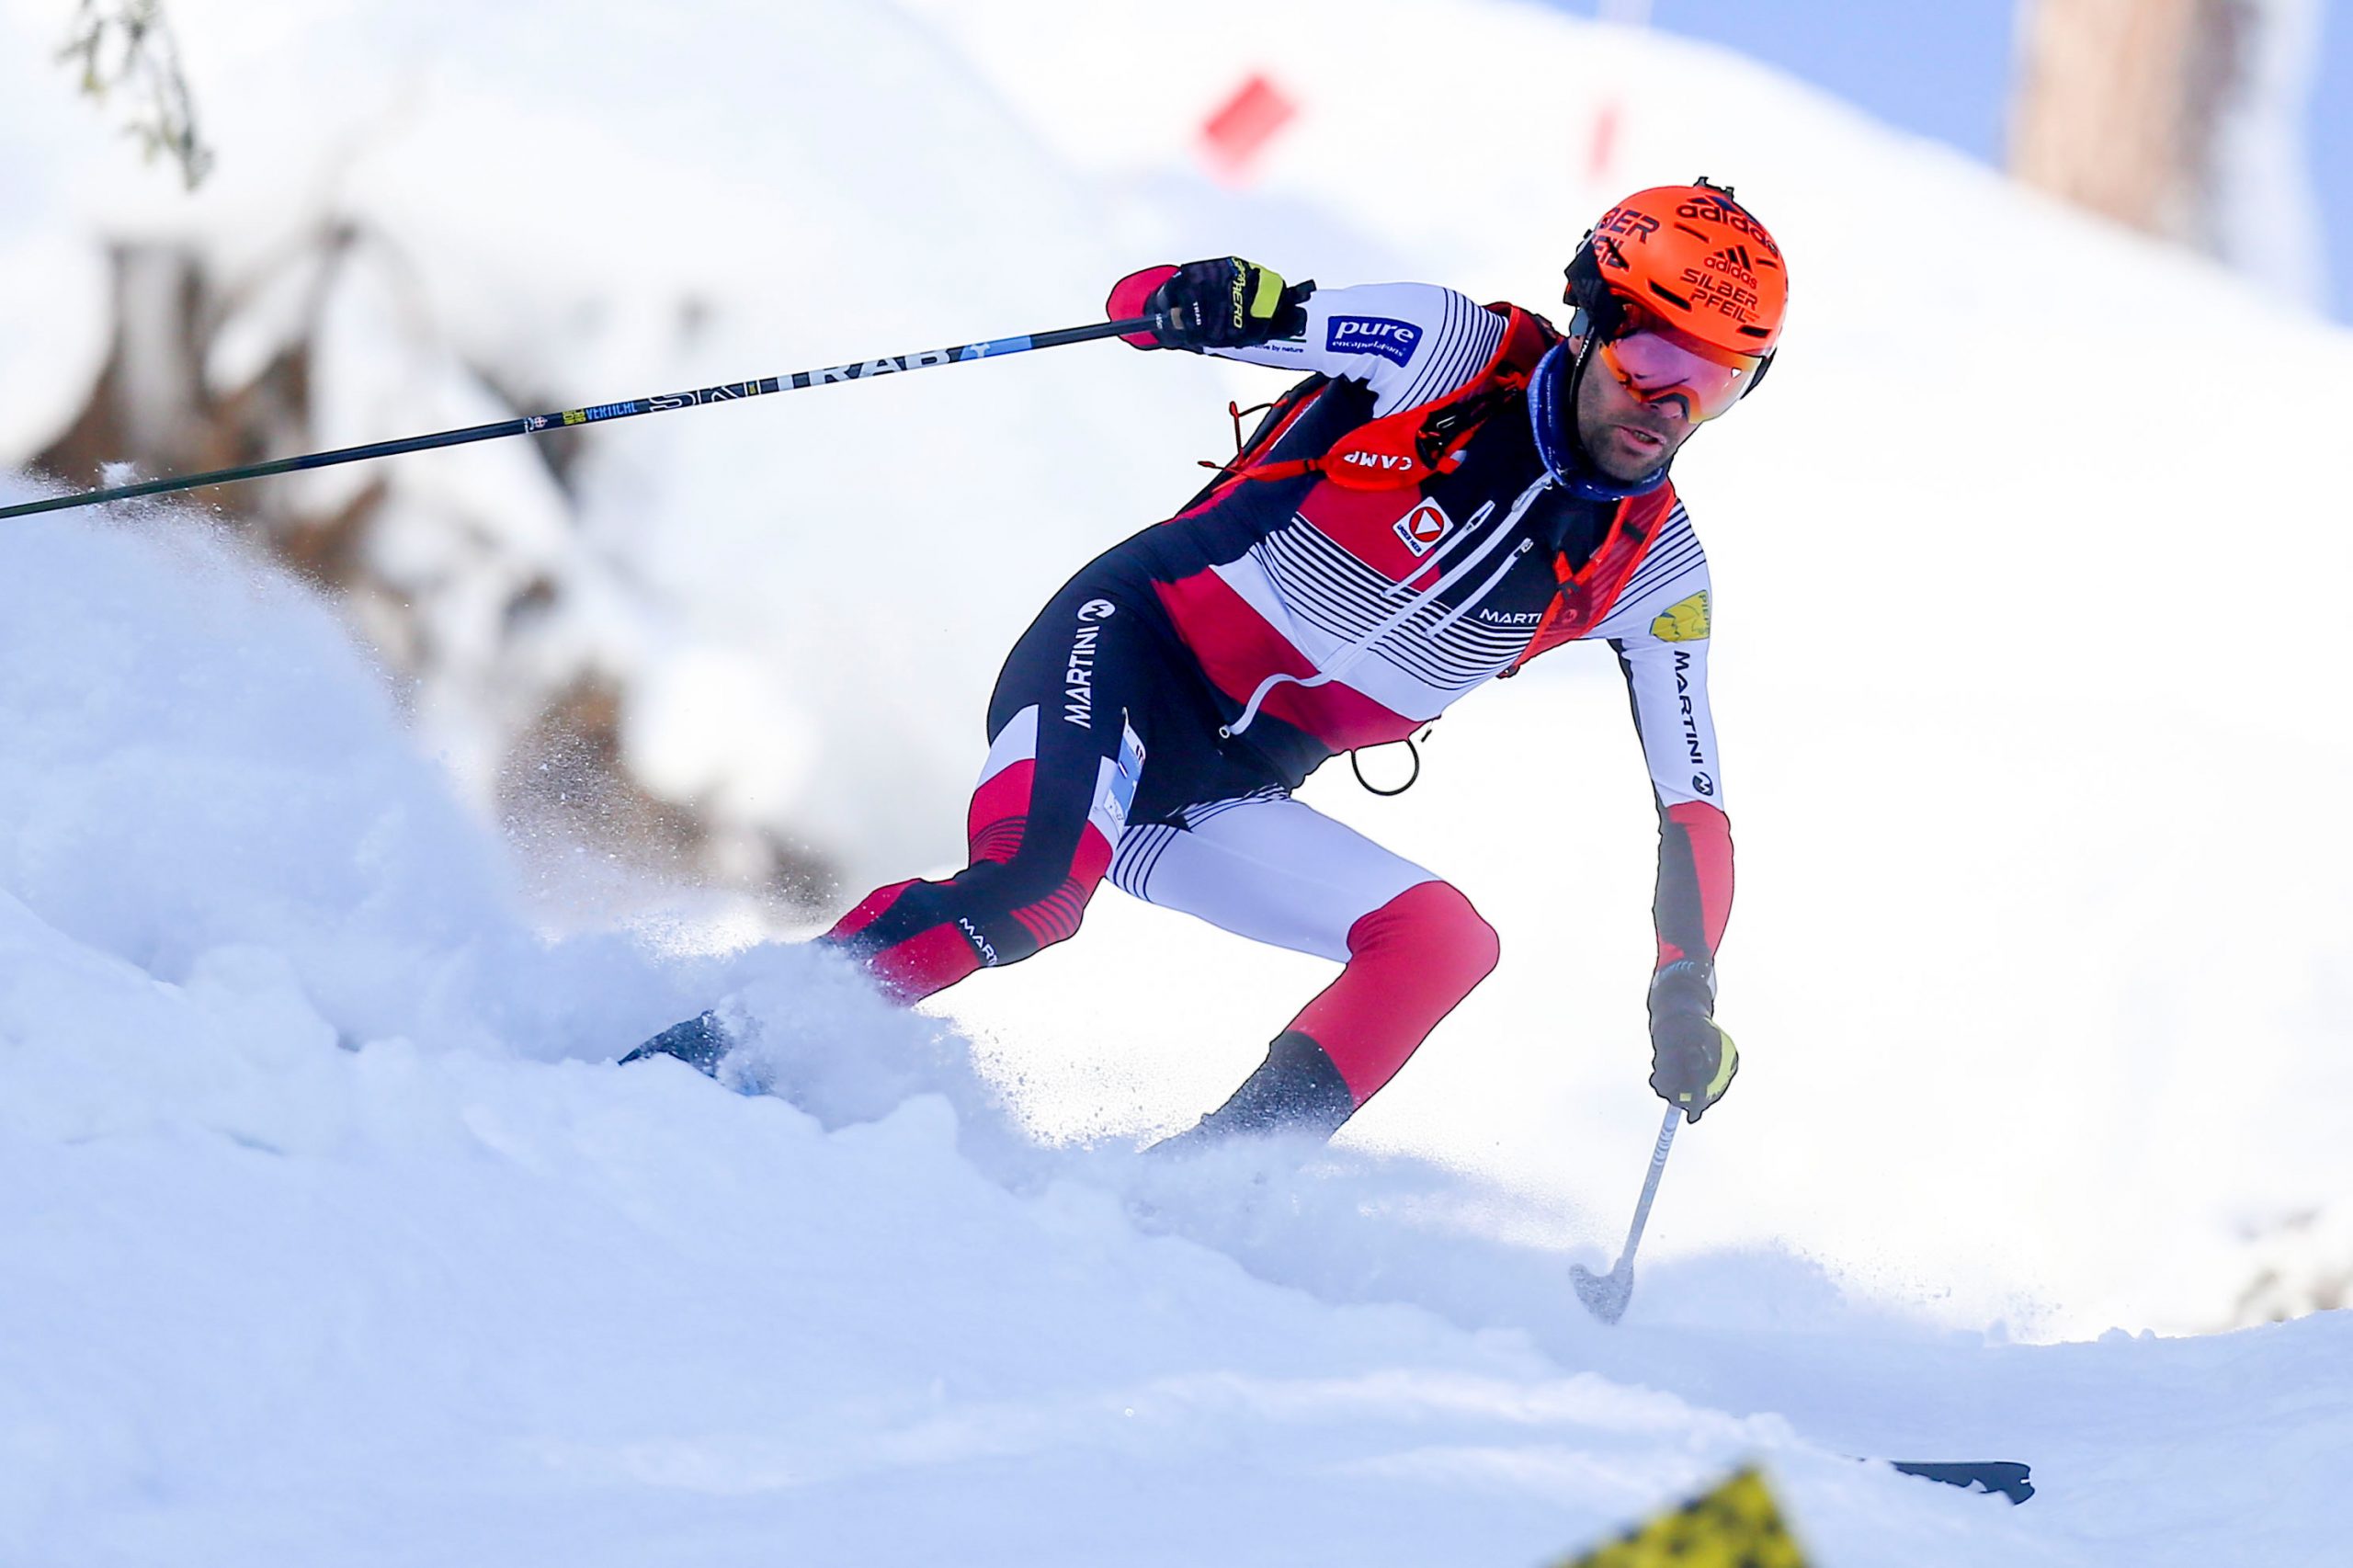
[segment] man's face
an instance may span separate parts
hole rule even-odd
[[[1654,472],[1671,457],[1695,428],[1687,417],[1684,403],[1672,396],[1655,403],[1640,401],[1621,383],[1597,354],[1587,360],[1576,395],[1577,433],[1584,449],[1608,480],[1630,483]]]

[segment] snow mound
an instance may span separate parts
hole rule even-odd
[[[1774,1255],[1702,1255],[1648,1269],[1621,1329],[1581,1318],[1555,1248],[1507,1241],[1517,1199],[1445,1169],[1342,1150],[1229,1151],[1188,1165],[1028,1141],[939,1025],[883,1008],[833,965],[790,950],[683,958],[613,937],[547,945],[514,920],[498,854],[403,739],[396,706],[323,609],[170,509],[18,528],[0,540],[0,1232],[12,1239],[0,1312],[0,1558],[21,1562],[647,1561],[1532,1562],[1594,1538],[1752,1458],[1764,1461],[1822,1562],[2202,1563],[2250,1546],[2268,1561],[2319,1561],[2336,1529],[2329,1477],[2353,1435],[2353,1411],[2314,1398],[2313,1374],[2353,1351],[2344,1313],[2207,1341],[2002,1347],[1849,1299],[1804,1265]],[[598,1059],[722,985],[741,986],[768,1095],[734,1095],[668,1062],[622,1071]],[[2017,1455],[2037,1462],[2045,1493],[2024,1512],[1848,1459]]]

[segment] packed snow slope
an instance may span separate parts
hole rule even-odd
[[[2323,1562],[2342,1542],[2353,1318],[2338,1312],[2216,1338],[2021,1346],[1934,1329],[1836,1291],[1816,1270],[1774,1254],[1715,1254],[1648,1267],[1626,1324],[1603,1330],[1574,1306],[1557,1251],[1493,1239],[1515,1200],[1441,1168],[1341,1152],[1170,1165],[1031,1142],[972,1074],[961,1044],[798,949],[678,961],[611,939],[542,945],[517,917],[499,854],[410,748],[393,703],[329,613],[183,516],[153,510],[18,525],[0,541],[0,1560],[12,1563],[857,1562],[1535,1564],[1756,1458],[1824,1564]],[[719,984],[744,984],[767,1027],[745,1095],[668,1062],[630,1070],[585,1058]],[[1848,1456],[2032,1458],[2046,1490],[2025,1510],[1852,1462]]]
[[[1448,719],[1414,793],[1385,803],[1319,778],[1310,798],[1460,881],[1505,933],[1506,965],[1324,1160],[1164,1169],[1122,1150],[1222,1097],[1327,969],[1103,897],[1083,938],[907,1017],[792,947],[538,937],[566,919],[468,809],[483,780],[428,693],[391,692],[323,608],[171,509],[7,526],[0,572],[0,1562],[1538,1562],[1759,1456],[1824,1563],[2333,1562],[2353,1524],[2336,1478],[2353,1437],[2345,1315],[2196,1341],[2095,1334],[2218,1321],[2234,1291],[2233,1228],[2353,1191],[2346,740],[2331,714],[2347,670],[2327,596],[2353,549],[2316,460],[2353,410],[2347,339],[1727,57],[1501,4],[1302,3],[1265,9],[1251,60],[1126,6],[580,6],[175,4],[223,156],[216,184],[168,205],[41,62],[54,7],[10,0],[0,273],[44,308],[0,314],[0,418],[18,449],[104,351],[103,235],[193,229],[231,261],[341,213],[394,242],[337,302],[322,445],[475,419],[486,392],[390,328],[409,320],[585,402],[1081,319],[1128,265],[1238,250],[1329,283],[1412,275],[1543,306],[1575,233],[1616,188],[1705,172],[1734,180],[1790,246],[1798,312],[1773,381],[1677,468],[1718,579],[1717,699],[1743,869],[1723,994],[1745,1062],[1733,1098],[1679,1142],[1627,1324],[1606,1334],[1578,1317],[1563,1270],[1613,1247],[1656,1117],[1640,1080],[1652,824],[1614,670],[1569,651]],[[635,736],[687,791],[732,789],[789,806],[875,880],[949,865],[997,652],[1084,552],[1165,510],[1264,377],[1097,346],[597,431],[570,513],[512,447],[383,465],[406,495],[653,583],[654,601],[579,627],[658,693]],[[740,988],[763,1028],[747,1095],[609,1059],[646,1032]],[[1190,131],[1250,65],[1276,74],[1304,107],[1246,191],[1192,173]],[[2021,1512],[1847,1462],[1848,1455],[2029,1458],[2045,1493]],[[1586,132],[1608,95],[1622,108],[1615,162],[1589,175]]]

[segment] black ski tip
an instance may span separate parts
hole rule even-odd
[[[1892,1467],[1900,1472],[1965,1489],[1978,1489],[2006,1496],[2013,1506],[2029,1501],[2036,1493],[2029,1464],[2014,1461],[1890,1461]]]
[[[682,1061],[708,1076],[716,1076],[719,1062],[733,1043],[713,1011],[708,1011],[676,1025],[644,1042],[620,1059],[620,1064],[630,1064],[660,1056],[671,1056]]]

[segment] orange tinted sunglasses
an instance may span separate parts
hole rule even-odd
[[[1673,399],[1683,402],[1686,418],[1696,424],[1720,416],[1739,401],[1760,374],[1764,358],[1705,345],[1643,312],[1630,310],[1626,332],[1599,347],[1599,357],[1614,377],[1639,401],[1655,403]]]

